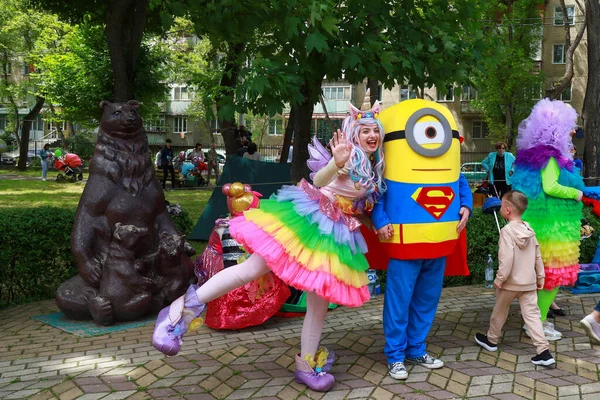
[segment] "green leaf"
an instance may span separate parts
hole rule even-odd
[[[324,49],[328,48],[327,41],[325,36],[317,32],[318,33],[313,33],[307,36],[305,43],[308,53],[316,49],[320,54]]]
[[[173,16],[169,14],[162,12],[160,14],[160,18],[163,29],[167,30],[172,26],[173,22]]]
[[[331,35],[338,30],[338,26],[336,25],[340,22],[339,21],[338,19],[330,15],[326,15],[323,19],[322,22],[322,26],[325,31],[329,34]]]
[[[353,52],[349,52],[347,53],[346,53],[342,63],[343,63],[344,68],[350,69],[356,67],[361,61],[360,57],[356,54]]]

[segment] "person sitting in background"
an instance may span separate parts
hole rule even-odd
[[[491,183],[495,189],[495,193],[500,200],[506,192],[511,190],[513,170],[513,164],[515,160],[515,156],[511,152],[506,152],[507,146],[505,142],[498,142],[495,147],[496,147],[497,151],[489,153],[487,157],[482,162],[484,169],[488,172],[490,185]]]
[[[257,151],[257,147],[256,143],[253,142],[248,145],[248,150],[243,156],[243,158],[245,158],[257,161],[262,161],[263,159],[262,155]]]
[[[187,159],[188,160],[192,160],[196,157],[198,157],[199,161],[200,162],[204,162],[205,160],[204,154],[201,143],[196,143],[195,148],[188,154]]]

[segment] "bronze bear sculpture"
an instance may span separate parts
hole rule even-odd
[[[118,321],[137,320],[151,313],[156,313],[172,299],[176,298],[184,293],[193,274],[193,264],[189,257],[195,253],[191,245],[177,246],[170,257],[159,257],[162,242],[168,237],[185,238],[176,228],[166,209],[164,191],[155,175],[141,118],[137,112],[139,102],[113,103],[103,101],[100,105],[103,111],[96,145],[90,168],[90,174],[78,206],[71,234],[71,246],[79,274],[62,283],[56,292],[56,303],[68,318],[80,320],[93,318],[96,323],[106,325]],[[115,239],[115,232],[125,226],[133,226],[129,235],[136,229],[140,237],[129,236],[127,241]],[[124,257],[130,257],[129,271],[124,270]],[[108,287],[103,282],[106,276],[110,281],[110,291],[102,289]],[[144,281],[143,288],[139,288],[140,278]]]

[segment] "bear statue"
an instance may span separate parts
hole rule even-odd
[[[159,257],[166,237],[184,238],[170,218],[166,208],[163,189],[155,175],[141,118],[137,111],[139,103],[133,100],[126,103],[111,103],[104,100],[100,105],[103,112],[94,153],[90,166],[90,174],[78,206],[71,234],[71,246],[79,273],[59,286],[56,295],[56,303],[68,318],[81,320],[93,318],[96,323],[104,325],[119,321],[129,321],[139,319],[151,313],[156,313],[172,299],[184,294],[190,280],[193,276],[193,265],[190,258],[195,252],[189,244],[174,246],[169,257]],[[140,282],[142,287],[134,289]]]

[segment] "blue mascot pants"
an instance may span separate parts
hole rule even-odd
[[[404,362],[405,358],[417,358],[423,356],[426,351],[426,338],[433,322],[442,290],[446,257],[431,259],[405,260],[391,259],[388,266],[385,295],[384,299],[383,324],[386,341],[384,351],[390,364],[394,362]]]

